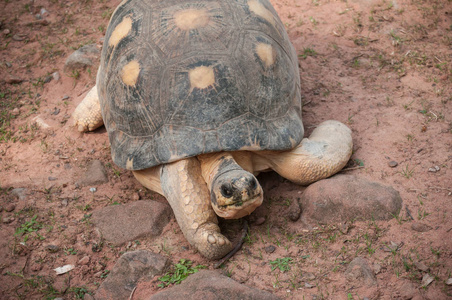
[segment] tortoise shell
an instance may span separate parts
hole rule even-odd
[[[297,57],[282,23],[268,0],[217,0],[213,1],[153,0],[128,0],[122,2],[112,15],[106,34],[97,81],[103,119],[108,132],[114,162],[121,167],[133,170],[138,170],[205,153],[224,151],[251,150],[287,150],[299,145],[304,133],[301,116],[300,84]]]

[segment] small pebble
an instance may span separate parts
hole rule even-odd
[[[93,187],[89,189],[91,191],[89,192],[95,193],[97,190],[97,188]]]
[[[66,100],[70,98],[70,97],[66,95],[64,96],[63,96],[62,100]]]
[[[11,115],[16,116],[18,116],[20,113],[19,107],[18,109],[17,107],[15,108],[11,111]]]
[[[58,81],[60,79],[60,75],[59,72],[56,72],[52,73],[52,76],[55,81]]]
[[[11,33],[12,32],[8,29],[4,29],[3,32],[4,35],[7,35]]]
[[[411,229],[418,232],[426,232],[432,230],[432,227],[426,224],[418,222],[415,222],[411,224]]]
[[[6,212],[10,212],[14,211],[15,207],[16,206],[12,203],[10,203],[6,205],[5,204],[4,208]]]
[[[11,66],[13,65],[9,62],[5,62],[5,65],[9,68],[13,67]]]
[[[37,20],[41,20],[42,18],[41,14],[36,14],[35,17]]]
[[[58,179],[55,177],[48,177],[49,182],[50,181],[54,181]]]
[[[312,288],[316,286],[311,284],[310,284],[306,282],[305,283],[305,287],[308,288]]]
[[[44,79],[44,83],[48,83],[54,78],[52,76],[48,76]]]
[[[435,166],[433,167],[428,169],[429,172],[431,172],[435,173],[439,171],[440,171],[440,167],[439,166]]]
[[[54,253],[59,251],[60,248],[58,246],[54,245],[48,245],[44,248],[49,252]]]
[[[62,206],[66,206],[64,207],[68,206],[68,199],[63,199],[61,202]]]
[[[85,256],[79,260],[78,263],[80,265],[87,265],[89,263],[90,259],[90,257],[89,256]]]
[[[452,278],[450,278],[445,282],[447,286],[448,284],[449,286],[452,285]]]
[[[13,216],[6,216],[8,217],[4,217],[2,220],[3,223],[6,224],[12,223],[15,219]]]
[[[132,197],[133,200],[136,201],[140,200],[140,195],[138,193],[134,193]]]
[[[265,247],[264,249],[266,253],[273,253],[276,249],[276,247],[272,245]]]
[[[429,267],[424,264],[425,263],[419,262],[415,262],[414,265],[420,270],[424,272],[428,272],[429,271]]]
[[[12,38],[13,40],[18,41],[24,41],[22,40],[26,39],[27,35],[25,34],[14,34]]]
[[[11,84],[17,84],[22,82],[23,80],[17,77],[10,76],[10,77],[5,80],[6,83]]]
[[[398,166],[398,163],[395,161],[391,161],[387,164],[392,168],[394,168]]]

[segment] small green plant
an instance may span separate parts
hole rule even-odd
[[[68,290],[76,295],[76,299],[83,299],[85,298],[85,294],[91,294],[87,289],[86,287],[72,287]]]
[[[317,54],[317,53],[314,49],[310,48],[303,48],[303,53],[299,55],[297,55],[301,58],[305,59],[309,56],[316,56]]]
[[[65,254],[68,255],[76,255],[78,251],[76,249],[72,248],[68,248],[64,249]]]
[[[276,260],[272,261],[270,261],[271,269],[273,271],[278,268],[281,272],[285,272],[291,269],[290,263],[291,264],[293,264],[293,259],[288,257],[284,257],[286,258],[277,258]]]
[[[207,267],[203,265],[199,265],[192,267],[193,264],[191,260],[181,259],[174,267],[170,272],[168,272],[163,276],[158,279],[163,283],[157,285],[162,288],[167,286],[171,284],[179,284],[191,274],[195,273],[202,269]]]
[[[24,223],[18,228],[16,230],[14,235],[17,236],[24,236],[24,240],[25,242],[28,238],[28,234],[34,232],[35,232],[42,228],[42,224],[36,221],[37,217],[37,215],[34,215],[30,221]]]
[[[402,168],[401,174],[408,179],[412,177],[414,173],[414,167],[412,168],[410,168],[408,164],[407,164],[403,170]]]
[[[103,279],[107,278],[110,272],[110,271],[106,269],[107,270],[102,271],[101,275],[100,276],[101,279]]]

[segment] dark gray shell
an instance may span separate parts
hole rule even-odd
[[[113,159],[116,164],[127,169],[138,170],[204,153],[243,150],[284,150],[293,148],[301,141],[304,132],[301,117],[300,84],[297,57],[282,23],[268,0],[218,0],[214,1],[152,0],[147,1],[129,0],[121,3],[112,16],[105,39],[97,82],[104,123],[108,131]],[[210,83],[207,87],[192,78],[191,70],[208,70]],[[188,28],[180,25],[186,16],[194,12],[205,18]],[[271,55],[262,56],[258,49],[267,49]],[[136,68],[129,72],[133,64]]]

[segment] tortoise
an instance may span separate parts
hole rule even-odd
[[[137,180],[146,187],[165,196],[187,241],[208,259],[220,259],[232,249],[232,244],[220,231],[217,216],[229,219],[243,217],[253,212],[263,202],[263,191],[255,176],[259,173],[272,170],[291,181],[303,185],[331,176],[342,168],[351,156],[352,141],[350,128],[337,121],[324,121],[305,139],[301,113],[301,90],[297,56],[282,23],[272,5],[266,0],[164,0],[125,0],[114,11],[106,32],[96,84],[75,110],[73,116],[76,128],[82,132],[91,131],[104,124],[108,132],[113,162],[119,166],[132,171]]]

